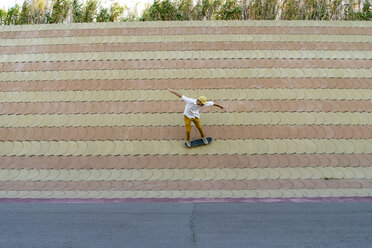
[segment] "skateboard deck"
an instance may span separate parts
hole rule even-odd
[[[202,139],[198,139],[196,140],[192,140],[191,142],[191,146],[189,147],[185,142],[186,147],[191,148],[194,147],[202,145],[205,145]],[[207,139],[209,145],[212,141],[212,138],[210,137],[205,138]]]

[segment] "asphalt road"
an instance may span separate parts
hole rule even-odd
[[[86,248],[157,247],[169,247],[173,248],[184,247],[210,248],[227,247],[231,248],[254,247],[297,247],[339,247],[349,247],[365,248],[372,247],[372,202],[330,202],[326,203],[162,203],[64,204],[40,204],[6,203],[0,204],[0,248]]]

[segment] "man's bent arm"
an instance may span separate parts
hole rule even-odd
[[[175,95],[180,98],[182,98],[182,95],[180,93],[173,91],[172,90],[168,88],[168,92],[169,91]]]

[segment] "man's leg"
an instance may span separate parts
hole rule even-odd
[[[192,119],[195,125],[199,131],[202,138],[205,138],[205,134],[201,125],[200,120],[199,118],[196,118]]]
[[[191,126],[191,122],[192,120],[186,116],[184,114],[184,118],[186,130],[186,141],[190,141]]]

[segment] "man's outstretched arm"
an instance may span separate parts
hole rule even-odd
[[[212,105],[218,107],[222,110],[224,109],[224,107],[218,104],[213,103],[215,104]]]
[[[169,91],[175,95],[180,98],[182,98],[182,95],[179,93],[172,90],[168,88],[168,92]]]

